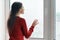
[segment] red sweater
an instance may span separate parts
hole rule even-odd
[[[28,32],[27,27],[25,20],[25,19],[18,17],[17,17],[13,25],[13,27],[9,32],[10,39],[8,40],[24,40],[24,36],[27,38],[29,38],[31,35],[33,31],[34,27],[35,26],[31,26]]]

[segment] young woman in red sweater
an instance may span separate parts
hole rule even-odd
[[[31,35],[33,31],[35,26],[38,24],[38,20],[37,19],[33,21],[33,22],[28,32],[27,27],[27,26],[24,18],[19,17],[20,14],[24,14],[24,10],[22,4],[23,3],[18,2],[14,2],[12,5],[10,15],[8,20],[7,23],[9,35],[10,36],[9,40],[24,40],[24,36],[27,38],[29,38]]]

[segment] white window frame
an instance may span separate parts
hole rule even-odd
[[[54,32],[55,28],[55,12],[56,14],[55,9],[55,0],[44,0],[44,38],[31,38],[28,40],[55,40],[55,30]],[[5,6],[6,10],[5,8],[6,13],[5,18],[6,16],[6,21],[7,23],[7,19],[9,15],[9,5],[10,1],[9,3],[10,0],[5,0]],[[7,15],[8,15],[8,16],[7,17]],[[7,26],[7,25],[6,24],[6,26]]]

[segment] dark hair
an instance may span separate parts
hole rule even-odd
[[[12,5],[10,15],[7,23],[8,27],[8,28],[12,28],[12,26],[14,22],[15,18],[16,20],[16,15],[18,12],[21,7],[22,9],[22,3],[20,2],[14,2]]]

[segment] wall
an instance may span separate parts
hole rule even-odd
[[[0,0],[0,40],[5,40],[5,16],[4,13],[5,15],[4,6],[5,8],[4,4],[4,0]]]

